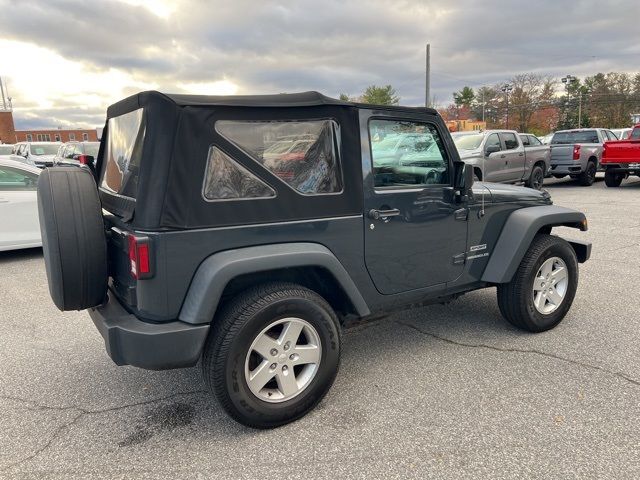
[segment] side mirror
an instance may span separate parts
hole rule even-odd
[[[501,150],[500,146],[496,145],[490,145],[485,148],[485,156],[489,156],[492,153],[498,152]]]
[[[465,199],[471,191],[474,181],[474,177],[473,166],[462,162],[454,162],[454,189],[457,195],[460,195],[461,199]]]

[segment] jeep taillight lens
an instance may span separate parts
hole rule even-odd
[[[581,146],[579,145],[574,145],[573,152],[573,160],[579,160],[580,158],[580,154]]]
[[[151,276],[149,240],[148,238],[129,234],[128,237],[129,262],[130,272],[134,279],[142,279]]]
[[[78,155],[77,158],[80,164],[87,165],[88,165],[88,156],[83,154],[84,155]]]

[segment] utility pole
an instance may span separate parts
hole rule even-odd
[[[513,86],[509,84],[504,84],[501,89],[501,91],[505,93],[506,101],[506,129],[509,129],[509,93],[513,90]]]
[[[485,120],[485,101],[484,96],[485,98],[485,92],[483,88],[482,91],[482,121],[484,124]]]
[[[425,94],[425,105],[428,109],[430,106],[430,44],[426,44],[426,71]]]
[[[578,120],[578,128],[581,128],[581,119],[582,101],[582,94],[580,91],[579,96],[579,101]]]

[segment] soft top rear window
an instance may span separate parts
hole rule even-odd
[[[145,132],[143,109],[141,108],[134,111],[109,119],[102,177],[100,185],[101,189],[107,192],[135,199],[137,192],[139,170],[142,153],[142,148]]]

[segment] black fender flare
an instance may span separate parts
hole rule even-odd
[[[509,282],[515,273],[536,234],[545,227],[565,226],[587,231],[587,223],[585,215],[581,212],[563,207],[552,205],[547,206],[527,207],[516,210],[509,215],[498,239],[482,276],[482,281],[496,284]],[[591,248],[591,244],[580,242],[570,242],[576,253],[581,264],[589,258]]]
[[[219,252],[208,257],[198,267],[190,286],[178,317],[181,321],[192,324],[211,323],[223,291],[229,282],[240,275],[255,272],[274,270],[283,268],[311,266],[324,268],[332,274],[354,306],[359,316],[363,317],[370,314],[370,310],[357,287],[343,266],[330,250],[323,245],[312,243],[284,243],[250,247]]]

